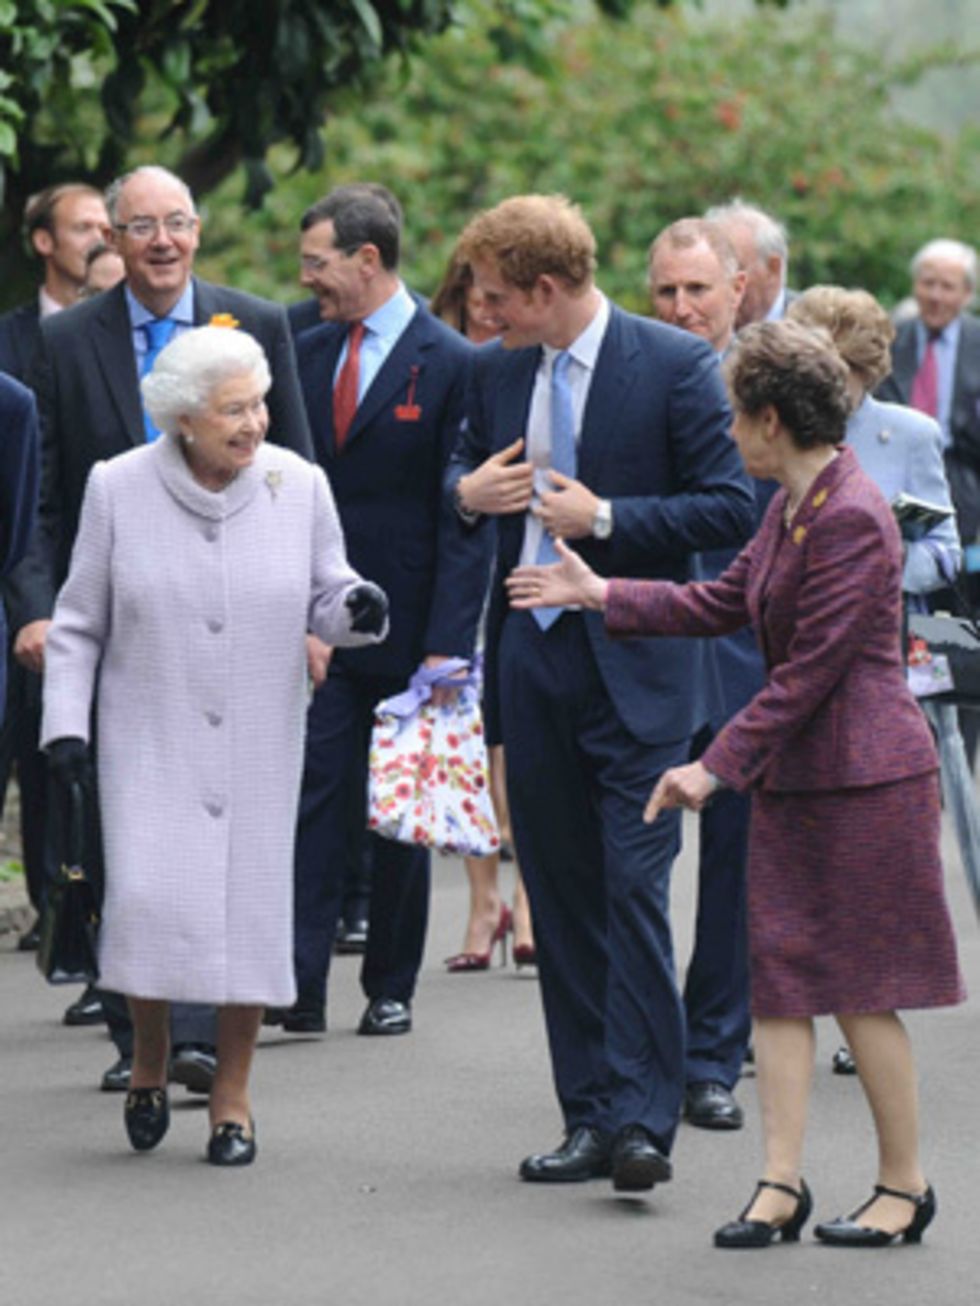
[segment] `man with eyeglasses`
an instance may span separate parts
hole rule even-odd
[[[106,194],[111,242],[123,259],[126,277],[118,286],[42,323],[40,347],[30,376],[39,400],[44,458],[38,526],[28,554],[8,581],[8,613],[16,658],[33,672],[43,672],[45,640],[57,590],[66,576],[88,474],[93,464],[158,437],[142,407],[138,383],[167,342],[180,332],[219,317],[253,335],[265,349],[273,376],[267,400],[270,418],[269,439],[310,457],[312,450],[285,310],[248,294],[201,281],[192,274],[202,226],[189,190],[179,177],[162,168],[148,165],[126,174],[111,185]],[[189,1087],[207,1092],[213,1072],[213,1012],[174,1008],[174,1076]],[[127,1089],[132,1036],[124,1003],[117,995],[105,995],[103,1003],[120,1058],[103,1076],[103,1089]]]
[[[324,1032],[327,973],[340,910],[353,802],[360,799],[359,826],[363,831],[368,743],[375,704],[404,688],[419,664],[471,656],[486,584],[488,550],[459,521],[440,488],[462,413],[472,347],[437,319],[405,288],[398,271],[402,212],[393,194],[374,182],[340,186],[303,214],[300,236],[300,282],[318,301],[322,323],[297,336],[297,358],[316,454],[332,485],[352,565],[374,578],[390,597],[390,634],[383,644],[356,653],[319,646],[326,678],[310,704],[296,849],[295,918],[296,1005],[280,1015],[288,1033]],[[372,837],[372,877],[362,981],[367,1004],[357,1031],[362,1035],[400,1036],[411,1031],[413,997],[425,941],[429,894],[428,851]]]

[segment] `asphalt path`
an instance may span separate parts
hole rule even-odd
[[[157,1152],[131,1153],[122,1130],[122,1098],[96,1089],[113,1051],[102,1030],[63,1028],[59,1017],[76,990],[49,989],[8,937],[0,945],[0,1306],[523,1306],[580,1306],[808,1303],[952,1306],[977,1301],[980,1266],[976,1216],[980,1183],[980,1019],[980,934],[952,842],[947,839],[947,876],[971,999],[961,1007],[909,1016],[921,1069],[924,1157],[941,1209],[922,1246],[860,1252],[820,1247],[807,1229],[801,1244],[739,1254],[713,1250],[710,1232],[740,1209],[759,1171],[760,1142],[753,1080],[744,1078],[738,1091],[748,1119],[742,1132],[719,1135],[682,1126],[674,1152],[675,1179],[646,1197],[617,1198],[606,1181],[558,1188],[521,1184],[515,1172],[522,1155],[555,1144],[562,1132],[551,1089],[536,978],[511,966],[476,975],[448,975],[440,960],[459,947],[466,905],[465,879],[458,861],[436,861],[430,939],[410,1037],[367,1039],[353,1034],[362,1006],[355,958],[334,959],[327,1037],[306,1039],[264,1030],[253,1080],[260,1157],[250,1169],[219,1170],[202,1163],[208,1123],[202,1102],[178,1088],[170,1133]],[[830,1074],[829,1060],[838,1040],[830,1020],[821,1021],[806,1170],[821,1219],[862,1201],[874,1177],[874,1140],[857,1082]],[[682,966],[693,917],[693,835],[674,872],[674,919]]]

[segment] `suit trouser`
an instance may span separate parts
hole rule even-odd
[[[16,761],[20,802],[20,825],[24,868],[29,899],[36,911],[40,912],[46,893],[46,886],[58,872],[58,856],[48,837],[47,808],[47,761],[39,746],[42,699],[42,681],[40,676],[23,668],[11,655],[7,664],[7,700],[0,740],[0,811],[9,785],[12,767]]]
[[[172,1049],[185,1045],[194,1044],[213,1049],[217,1042],[217,1024],[216,1007],[199,1004],[172,1003],[170,1009],[170,1040]],[[133,1057],[133,1029],[125,996],[118,993],[99,989],[98,994],[101,999],[110,1035],[119,1055],[123,1057]]]
[[[294,957],[299,1007],[318,1008],[325,1002],[327,978],[341,903],[351,834],[349,783],[366,788],[368,751],[375,704],[405,688],[405,680],[352,673],[334,660],[325,684],[314,695],[308,711],[305,758],[296,841]],[[385,997],[407,1002],[412,999],[423,955],[428,915],[430,876],[428,851],[373,837],[368,940],[361,972],[361,985],[368,999]]]
[[[750,811],[750,798],[722,789],[701,812],[699,819],[698,901],[694,944],[684,986],[684,1002],[687,1024],[686,1082],[716,1081],[731,1089],[738,1079],[751,1034],[746,907],[746,872]],[[692,757],[699,757],[715,735],[708,726],[695,737]]]
[[[554,1078],[567,1130],[586,1124],[613,1132],[630,1122],[644,1124],[665,1151],[670,1149],[682,1105],[684,1082],[684,1016],[675,977],[669,919],[669,876],[679,844],[679,813],[663,813],[651,827],[642,823],[642,809],[662,771],[688,760],[690,739],[655,746],[640,743],[621,724],[597,669],[581,617],[567,612],[545,633],[528,613],[509,613],[504,623],[500,646],[499,684],[509,797],[517,853],[531,900],[540,979]]]

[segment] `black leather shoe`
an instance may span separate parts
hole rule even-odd
[[[629,1192],[651,1190],[656,1184],[669,1181],[672,1177],[672,1167],[670,1161],[658,1148],[648,1130],[643,1125],[635,1124],[622,1128],[613,1141],[611,1155],[613,1187],[617,1191]]]
[[[714,1080],[688,1084],[685,1093],[684,1117],[689,1123],[697,1127],[715,1130],[737,1130],[742,1128],[744,1121],[743,1111],[728,1088]]]
[[[387,998],[378,998],[370,1001],[361,1019],[357,1032],[361,1035],[395,1035],[409,1033],[413,1027],[410,1004]]]
[[[580,1126],[569,1132],[559,1147],[550,1153],[534,1154],[524,1159],[519,1168],[520,1179],[528,1182],[551,1183],[582,1182],[595,1178],[606,1177],[610,1174],[610,1138],[597,1129],[589,1126]]]
[[[186,1087],[189,1091],[206,1095],[210,1093],[217,1067],[217,1060],[214,1049],[205,1045],[193,1044],[182,1044],[174,1047],[169,1070],[169,1081]]]
[[[128,1092],[130,1087],[132,1067],[132,1057],[120,1056],[104,1073],[102,1077],[100,1087],[102,1091],[113,1092]]]
[[[799,1242],[801,1229],[812,1212],[812,1197],[806,1183],[801,1180],[799,1190],[775,1181],[759,1180],[752,1197],[737,1219],[728,1223],[714,1233],[714,1246],[725,1249],[752,1249],[768,1247],[776,1238],[783,1242]],[[762,1188],[774,1189],[796,1198],[796,1207],[789,1217],[781,1223],[774,1223],[757,1219],[749,1220],[745,1218]]]
[[[88,1026],[104,1023],[105,1015],[100,996],[93,985],[87,985],[80,997],[66,1008],[63,1017],[63,1024],[73,1027]]]
[[[326,1033],[327,1026],[323,1007],[305,1007],[297,1004],[282,1011],[281,1025],[284,1030],[291,1033],[309,1034]]]
[[[37,918],[33,925],[26,930],[19,938],[17,944],[17,950],[20,952],[32,952],[38,950],[40,942],[40,922]]]
[[[288,1009],[283,1007],[267,1007],[264,1011],[262,1019],[262,1025],[268,1027],[281,1027],[285,1014]]]
[[[367,945],[368,923],[367,919],[356,919],[349,922],[343,921],[339,922],[335,938],[335,950],[339,955],[364,954]]]
[[[814,1231],[817,1238],[828,1244],[843,1247],[885,1247],[900,1241],[911,1244],[921,1242],[923,1232],[933,1220],[937,1209],[936,1197],[931,1184],[921,1196],[880,1185],[875,1185],[872,1197],[848,1216],[818,1224]],[[905,1228],[894,1233],[856,1223],[858,1218],[880,1196],[890,1196],[909,1202],[914,1208],[911,1220]]]
[[[236,1122],[223,1122],[214,1126],[208,1144],[206,1158],[210,1164],[222,1166],[241,1166],[251,1164],[254,1160],[257,1152],[254,1120],[248,1128]]]
[[[832,1069],[835,1074],[844,1076],[857,1075],[857,1067],[850,1049],[846,1045],[840,1047],[832,1056]]]
[[[133,1148],[140,1151],[152,1149],[160,1142],[168,1130],[170,1117],[167,1093],[164,1088],[130,1089],[124,1107],[124,1121],[128,1137]]]

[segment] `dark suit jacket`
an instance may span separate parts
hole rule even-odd
[[[767,663],[767,686],[719,734],[703,755],[703,764],[732,788],[795,792],[871,786],[937,770],[936,752],[925,718],[908,689],[901,646],[903,557],[900,537],[889,506],[848,447],[817,477],[795,516],[789,540],[783,526],[786,491],[775,494],[758,534],[719,580],[682,587],[615,580],[609,587],[605,619],[610,634],[722,635],[752,622]]]
[[[296,343],[301,384],[313,435],[316,457],[328,475],[341,519],[351,565],[386,591],[391,605],[390,634],[383,644],[368,648],[336,651],[337,662],[358,672],[407,679],[427,653],[471,657],[486,585],[487,551],[483,541],[465,528],[440,490],[462,412],[472,347],[420,306],[361,400],[342,452],[335,453],[331,394],[335,367],[348,330],[345,324],[325,323],[299,336]]]
[[[289,305],[286,310],[290,329],[294,339],[303,332],[321,324],[322,320],[320,315],[318,299],[312,297]]]
[[[960,319],[960,339],[955,363],[950,428],[952,443],[945,456],[947,475],[963,544],[973,543],[980,534],[980,319],[964,313]],[[902,324],[898,329],[892,349],[892,372],[876,390],[876,398],[908,406],[918,364],[916,324],[914,320]]]
[[[91,465],[143,443],[145,436],[129,317],[122,285],[44,320],[32,383],[38,396],[43,444],[43,467],[38,531],[27,557],[7,584],[8,610],[13,630],[51,614],[57,589],[67,573],[85,487]],[[267,397],[270,417],[269,438],[310,458],[312,450],[297,376],[292,342],[283,308],[252,296],[195,279],[195,321],[205,325],[215,313],[230,313],[265,349],[274,381]]]
[[[24,554],[35,522],[40,466],[40,450],[36,406],[33,394],[24,385],[5,375],[0,375],[0,574],[6,574]],[[0,717],[2,717],[5,690],[6,654],[0,657]],[[0,648],[6,650],[6,629],[3,608],[0,604]]]
[[[0,316],[0,370],[22,381],[28,380],[33,359],[40,341],[40,311],[36,295],[35,298]]]
[[[613,506],[614,530],[609,541],[581,540],[573,544],[600,575],[655,576],[686,580],[695,551],[743,543],[754,528],[754,495],[729,432],[730,414],[716,357],[706,342],[686,332],[612,308],[589,391],[578,451],[578,479]],[[668,742],[689,736],[708,718],[709,698],[701,645],[689,640],[662,641],[654,658],[642,641],[610,641],[598,613],[583,614],[599,672],[623,725],[643,742]],[[541,350],[535,347],[509,351],[493,343],[476,352],[465,427],[446,482],[451,495],[458,478],[525,433]],[[526,519],[522,512],[497,518],[498,562],[491,610],[499,624],[506,612],[502,583],[519,559]],[[488,648],[500,634],[488,624]]]

